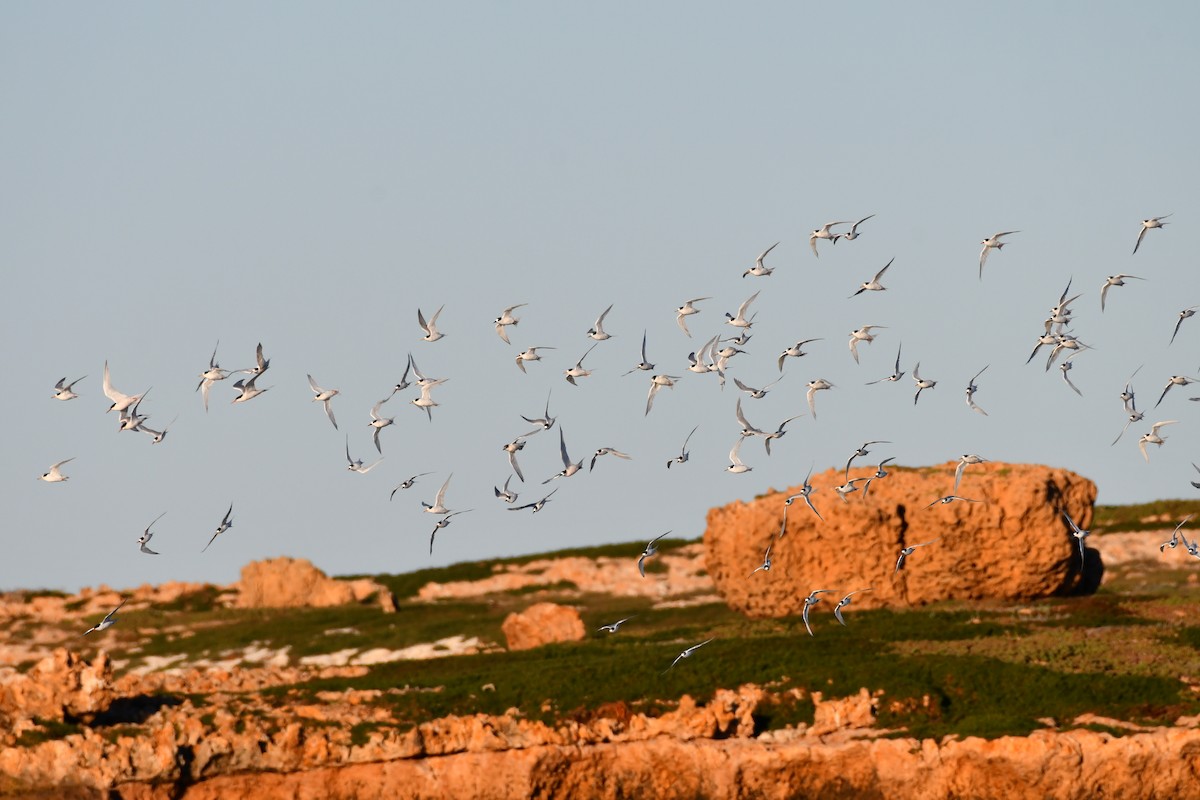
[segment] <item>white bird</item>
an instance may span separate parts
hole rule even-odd
[[[960,484],[961,478],[966,466],[975,464],[986,463],[988,460],[976,454],[965,454],[960,457],[959,463],[956,467],[955,475],[954,492],[957,492]]]
[[[870,281],[863,282],[860,287],[851,297],[857,296],[865,291],[884,291],[887,289],[880,282],[881,278],[894,261],[894,257],[882,269],[878,271]]]
[[[775,431],[763,434],[764,446],[769,457],[771,454],[771,442],[781,438],[786,434],[785,427],[789,422],[804,415],[800,414],[788,418],[781,422]]]
[[[1178,332],[1183,321],[1195,315],[1197,310],[1200,306],[1193,306],[1182,310],[1178,314],[1178,319],[1171,338],[1169,345],[1172,344]]]
[[[937,385],[937,381],[926,379],[922,379],[919,374],[919,363],[918,361],[913,370],[913,376],[917,390],[914,396],[914,406],[916,405],[920,394],[924,390],[933,388]]]
[[[752,338],[752,336],[747,329],[742,329],[738,336],[725,340],[730,342],[730,343],[739,347],[746,345]]]
[[[428,513],[443,515],[450,513],[450,510],[444,506],[444,499],[447,488],[453,476],[452,472],[439,490],[432,505],[422,501],[423,510]]]
[[[153,555],[158,555],[159,553],[150,549],[148,545],[154,534],[152,533],[151,528],[166,512],[163,512],[150,523],[138,539],[140,552]]]
[[[887,440],[871,440],[864,443],[854,451],[847,461],[845,467],[845,473],[848,478],[848,471],[854,459],[860,457],[864,457],[870,454],[870,451],[866,449],[871,445],[879,443],[893,443]]]
[[[120,604],[105,616],[101,622],[81,634],[85,636],[93,632],[100,632],[114,625],[118,620],[118,613],[123,606],[127,603],[127,598],[122,600]]]
[[[783,376],[766,384],[760,388],[751,387],[734,377],[734,382],[738,389],[748,394],[753,399],[760,399],[766,396],[769,389],[781,380]]]
[[[830,230],[834,225],[851,224],[850,221],[838,221],[827,223],[817,229],[813,230],[810,236],[810,246],[815,256],[819,257],[817,245],[817,241],[821,239],[830,240],[835,243],[841,234],[835,234]]]
[[[389,502],[393,499],[395,494],[399,491],[410,489],[414,485],[417,478],[432,474],[431,471],[414,475],[403,481],[393,489],[389,496]]]
[[[86,375],[66,384],[66,377],[61,378],[55,385],[56,392],[51,396],[55,399],[62,401],[67,401],[79,397],[72,389],[75,384],[87,377]]]
[[[719,337],[715,335],[698,350],[688,354],[689,363],[688,370],[698,374],[707,374],[713,371],[707,361],[711,350],[715,348]]]
[[[264,357],[263,346],[261,342],[256,345],[256,362],[255,366],[247,369],[237,370],[237,372],[257,377],[266,371],[270,365],[270,360]]]
[[[1071,528],[1071,534],[1077,541],[1081,562],[1081,567],[1085,560],[1085,556],[1084,539],[1091,534],[1089,530],[1083,530],[1072,518],[1065,510],[1061,512]]]
[[[143,423],[147,421],[150,417],[139,414],[139,410],[142,400],[138,400],[131,408],[119,412],[119,431],[138,431],[142,429]],[[149,388],[143,397],[149,392]]]
[[[843,503],[848,503],[848,495],[858,490],[855,484],[860,481],[865,480],[864,478],[849,479],[841,486],[835,487],[835,491]]]
[[[1173,531],[1170,540],[1160,545],[1160,553],[1164,552],[1167,547],[1174,549],[1178,546],[1180,529],[1196,515],[1190,514],[1179,522]]]
[[[432,389],[449,379],[442,379],[420,387],[420,396],[410,400],[411,404],[426,411],[429,421],[432,422],[432,415],[431,408],[439,405],[431,396]],[[377,429],[376,435],[379,433]]]
[[[234,383],[233,388],[237,389],[241,392],[237,397],[233,398],[232,403],[239,403],[248,401],[264,393],[274,387],[269,387],[262,389],[257,388],[256,381],[261,374],[261,372],[248,379],[240,379]]]
[[[550,429],[555,425],[556,417],[551,417],[549,413],[549,405],[552,389],[548,394],[543,418],[531,418],[521,415],[521,418],[527,422],[538,426],[538,428],[528,434],[524,434],[521,438],[537,433],[541,431]]]
[[[801,349],[805,344],[816,341],[822,341],[819,338],[800,341],[784,350],[778,358],[778,368],[781,373],[782,371],[784,360],[788,357],[800,358],[808,354]]]
[[[644,579],[645,576],[645,561],[650,558],[658,554],[657,543],[672,532],[669,529],[668,531],[656,537],[649,541],[638,558],[637,567],[640,574]]]
[[[809,620],[809,615],[811,607],[817,603],[822,599],[817,595],[825,593],[832,593],[833,590],[813,590],[804,600],[804,606],[802,612],[802,618],[806,628],[810,636],[814,635]]]
[[[59,468],[68,462],[73,461],[75,457],[73,457],[53,464],[47,472],[42,474],[38,479],[47,482],[61,482],[69,480],[69,476],[62,475]]]
[[[103,380],[103,393],[112,403],[107,411],[115,411],[119,412],[127,410],[141,400],[145,393],[129,396],[118,391],[111,385],[108,362],[105,361]]]
[[[758,296],[761,292],[756,292],[739,306],[736,316],[726,312],[726,323],[735,327],[744,328],[748,328],[752,326],[753,322],[753,317],[746,319],[745,314],[751,304]]]
[[[850,337],[848,343],[849,349],[856,363],[859,363],[859,357],[857,347],[860,342],[867,342],[868,344],[874,341],[875,337],[869,332],[876,328],[883,328],[886,326],[872,325],[865,325],[849,334]]]
[[[1118,275],[1109,276],[1101,287],[1101,303],[1102,313],[1105,309],[1106,296],[1109,288],[1113,286],[1125,286],[1124,279],[1131,278],[1141,280],[1146,280],[1135,275],[1123,274],[1116,274]]]
[[[437,521],[434,528],[431,533],[430,538],[430,555],[432,555],[433,546],[437,531],[446,527],[450,524],[452,518],[460,514],[472,511],[474,509],[467,509],[465,510],[452,512],[446,515]]]
[[[218,527],[202,551],[203,552],[207,550],[219,535],[225,532],[232,527],[232,502]]]
[[[740,397],[735,404],[735,416],[738,422],[742,427],[740,436],[745,437],[757,435],[765,435],[765,432],[758,428],[748,421],[742,409]]]
[[[649,414],[656,394],[662,387],[672,388],[675,386],[675,382],[680,377],[661,374],[657,374],[652,377],[649,391],[647,397],[645,412],[644,416]]]
[[[516,453],[524,448],[526,443],[523,437],[519,437],[501,447],[507,454],[508,459],[510,466],[519,479],[524,483],[524,477],[516,458]]]
[[[987,365],[982,369],[970,380],[966,389],[966,403],[970,409],[979,413],[984,416],[988,416],[987,412],[975,403],[973,399],[974,394],[978,391],[978,387],[975,382],[990,365]]]
[[[422,310],[418,307],[418,320],[419,326],[424,332],[423,341],[429,342],[433,342],[442,338],[446,335],[438,331],[436,325],[438,318],[445,305],[439,307],[438,311],[427,321],[424,316]]]
[[[202,390],[203,401],[206,412],[208,411],[208,403],[211,386],[216,382],[226,379],[232,372],[222,369],[216,361],[216,354],[219,347],[219,340],[216,347],[215,347],[207,369],[199,375],[200,381],[195,390]]]
[[[808,482],[811,475],[812,469],[811,465],[809,472],[805,479],[800,492],[790,496],[785,501],[785,508],[789,505],[797,498],[803,498],[810,509],[824,522],[823,518],[812,503],[811,495],[816,489]]]
[[[1027,360],[1026,364],[1029,364],[1043,346],[1056,346],[1059,340],[1059,336],[1051,331],[1054,324],[1051,318],[1044,321],[1044,333],[1038,337],[1036,344]]]
[[[842,615],[842,609],[851,604],[851,599],[854,594],[865,592],[872,591],[874,587],[852,591],[840,600],[835,607],[834,614],[839,623],[846,627],[846,623]]]
[[[1135,255],[1147,231],[1156,228],[1163,228],[1167,223],[1161,221],[1173,215],[1169,214],[1163,216],[1146,219],[1141,222],[1142,228],[1139,233],[1133,252]]]
[[[760,254],[756,260],[755,266],[745,271],[742,276],[743,278],[750,275],[757,276],[770,276],[773,272],[775,268],[767,268],[764,263],[765,257],[780,243],[777,242]]]
[[[591,370],[583,368],[583,362],[590,353],[598,344],[593,344],[577,362],[574,367],[564,371],[565,380],[573,385],[577,386],[576,379],[590,376],[592,374]]]
[[[499,337],[507,344],[511,344],[506,331],[506,327],[518,325],[520,320],[512,316],[512,312],[516,309],[528,305],[525,303],[521,303],[505,308],[501,315],[494,320],[495,330]]]
[[[1154,408],[1156,408],[1160,405],[1166,394],[1175,385],[1184,386],[1194,383],[1198,379],[1193,379],[1186,376],[1177,375],[1171,376]]]
[[[151,444],[157,444],[165,440],[170,428],[178,418],[177,415],[171,422],[160,431],[156,430],[144,425],[140,426],[141,431],[153,437]]]
[[[689,657],[698,649],[714,640],[713,637],[709,639],[687,648],[679,654],[668,668],[661,674],[665,674],[668,672],[681,660]]]
[[[592,328],[587,331],[586,335],[591,338],[597,341],[602,341],[611,338],[611,335],[603,330],[603,323],[605,318],[612,308],[614,304],[610,304],[600,316],[596,320]]]
[[[952,494],[936,499],[925,507],[927,509],[935,505],[946,505],[954,501],[960,501],[976,503],[983,501],[963,497]]]
[[[816,416],[814,396],[815,392],[835,388],[833,384],[822,378],[819,378],[806,384],[807,388],[806,395],[811,414],[815,420]]]
[[[348,435],[346,441],[346,455],[348,463],[348,470],[361,474],[366,474],[383,460],[382,456],[368,466],[364,466],[363,460],[356,460],[351,457],[348,447]]]
[[[411,384],[407,378],[414,367],[413,359],[410,352],[407,358],[406,367],[400,381],[394,385],[392,392],[393,395],[398,392],[403,391],[408,388]]]
[[[309,373],[307,376],[310,387],[314,393],[313,401],[317,401],[322,402],[326,415],[336,430],[338,426],[331,405],[331,399],[341,392],[337,389],[325,389],[319,386]]]
[[[368,424],[373,428],[373,440],[378,452],[382,453],[381,449],[380,436],[382,429],[394,423],[394,418],[386,418],[381,416],[380,411],[382,405],[393,395],[389,395],[389,397],[377,402],[372,408],[370,412],[371,420]],[[431,387],[422,387],[422,398],[426,398]]]
[[[745,437],[739,437],[735,442],[729,453],[730,464],[724,469],[733,474],[741,474],[752,470],[752,468],[743,463],[739,453],[741,445]]]
[[[1200,482],[1190,481],[1191,485],[1195,488],[1200,489]],[[1193,461],[1193,467],[1200,473],[1200,467]]]
[[[760,565],[753,570],[748,577],[753,577],[753,575],[760,571],[769,572],[772,566],[772,561],[770,555],[773,543],[769,543],[764,554],[764,559],[761,565]]]
[[[597,628],[597,632],[617,633],[620,626],[637,616],[635,615],[630,617],[621,619],[613,623],[602,625]]]
[[[1071,360],[1072,356],[1065,360],[1059,367],[1064,380],[1070,388],[1074,390],[1076,394],[1082,397],[1082,393],[1078,388],[1070,379],[1067,373],[1073,368],[1073,364]]]
[[[930,541],[916,544],[902,548],[899,554],[894,571],[894,574],[904,568],[907,557],[913,554],[917,548],[930,545],[942,538],[940,537]]]
[[[687,462],[690,454],[687,450],[688,441],[698,428],[698,424],[689,433],[682,446],[680,455],[668,461],[666,465],[668,469],[674,464],[681,464]]]
[[[875,473],[865,481],[863,492],[863,500],[865,501],[869,492],[869,487],[874,480],[882,479],[889,474],[884,468],[885,464],[895,459],[895,457],[890,457],[881,461],[877,466]]]
[[[1194,541],[1189,543],[1181,529],[1179,534],[1183,544],[1188,554],[1196,558],[1200,558],[1200,544]]]
[[[557,348],[546,346],[530,347],[516,356],[515,359],[516,364],[523,373],[526,373],[525,362],[529,362],[541,360],[543,358],[536,351]]]
[[[835,234],[833,238],[834,245],[840,239],[851,241],[855,240],[860,235],[857,231],[858,226],[869,219],[873,218],[874,214],[873,214],[859,220],[853,224],[849,232]]]
[[[639,363],[635,365],[632,369],[623,374],[623,376],[636,371],[653,371],[655,364],[648,362],[646,349],[647,337],[645,329],[641,346],[641,359]]]
[[[700,313],[700,310],[695,308],[693,304],[705,300],[712,299],[709,297],[699,297],[687,301],[680,307],[676,309],[677,318],[677,323],[680,328],[687,336],[691,337],[691,333],[687,327],[685,319],[687,316]]]
[[[1164,426],[1177,423],[1177,420],[1170,420],[1166,421],[1161,421],[1153,424],[1150,432],[1143,435],[1139,440],[1138,445],[1145,460],[1149,462],[1146,444],[1154,444],[1160,446],[1166,441],[1166,437],[1163,437],[1158,434],[1159,429]]]
[[[631,460],[631,456],[610,447],[601,447],[595,451],[591,459],[589,467],[589,472],[593,470],[597,459],[605,455],[612,455],[625,460]]]
[[[882,382],[898,382],[906,373],[900,370],[900,360],[902,347],[902,343],[898,347],[893,373],[889,376],[866,383],[866,385],[873,385]]]
[[[564,431],[560,425],[560,455],[564,466],[563,470],[550,478],[543,481],[543,485],[557,478],[568,478],[581,471],[583,462],[571,462],[565,443]]]
[[[518,498],[518,494],[509,490],[509,485],[511,481],[512,475],[508,475],[504,483],[504,488],[494,487],[494,492],[496,497],[506,503],[511,504]]]
[[[1001,237],[1021,232],[1019,231],[1008,231],[994,234],[981,242],[983,246],[980,253],[979,264],[979,273],[980,281],[982,278],[982,272],[984,265],[989,253],[991,249],[1001,250],[1006,243],[999,241]]]
[[[536,502],[516,507],[511,507],[506,510],[513,511],[519,511],[527,509],[532,509],[532,513],[538,513],[558,490],[557,488]]]

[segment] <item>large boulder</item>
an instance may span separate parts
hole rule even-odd
[[[332,579],[306,559],[281,557],[247,564],[242,568],[236,605],[242,608],[277,607],[325,607],[364,602],[375,598],[385,611],[395,611],[394,599],[386,587],[368,579],[349,581]]]
[[[114,698],[112,683],[112,665],[105,650],[100,650],[90,665],[81,655],[60,647],[36,664],[26,673],[6,672],[0,675],[0,714],[11,719],[29,719],[36,718],[61,722],[65,720],[88,720],[108,709]]]
[[[834,603],[842,594],[871,586],[873,590],[854,597],[856,607],[875,607],[927,603],[947,599],[1025,599],[1064,594],[1097,586],[1101,562],[1093,549],[1081,566],[1078,546],[1061,512],[1065,510],[1085,530],[1091,523],[1096,491],[1094,482],[1066,470],[1042,466],[988,462],[966,466],[958,493],[977,502],[936,503],[953,488],[956,462],[922,468],[888,467],[888,476],[871,482],[867,498],[858,490],[844,504],[832,489],[845,481],[844,471],[836,468],[812,477],[814,505],[824,517],[824,523],[798,498],[788,507],[784,499],[801,488],[770,492],[749,503],[739,501],[709,511],[704,539],[707,567],[717,589],[731,607],[754,617],[777,617],[801,613],[804,599],[814,589],[831,589]],[[899,573],[894,570],[902,547],[935,540],[934,544],[916,550]],[[767,544],[773,543],[771,570],[752,573],[763,561]],[[869,469],[852,467],[851,474],[869,476]],[[786,532],[779,537],[786,510]]]
[[[532,605],[521,612],[509,614],[502,624],[502,630],[505,635],[509,650],[519,650],[530,649],[554,642],[579,641],[585,637],[585,629],[579,613],[573,608],[552,603],[545,602]]]

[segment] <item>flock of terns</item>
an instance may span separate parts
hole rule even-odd
[[[418,395],[408,400],[433,422],[434,390],[449,379],[426,376],[410,353],[403,375],[386,397],[371,406],[368,423],[378,457],[369,464],[353,457],[347,435],[345,449],[348,470],[366,475],[384,459],[381,434],[396,421],[385,414],[385,406],[398,394],[415,387]],[[727,338],[718,332],[687,357],[689,373],[713,376],[723,389],[731,360],[745,352],[757,314],[750,311],[760,292],[754,292],[732,313],[725,313],[725,323],[737,333]],[[1082,296],[1067,285],[1045,320],[1026,364],[1047,347],[1046,372],[1062,357],[1058,367],[1068,388],[1082,395],[1068,375],[1075,359],[1091,348],[1071,332],[1072,304]],[[738,394],[734,410],[740,431],[729,452],[728,473],[741,474],[753,469],[742,460],[741,448],[748,439],[761,438],[766,454],[786,433],[786,426],[804,414],[791,415],[773,428],[760,428],[749,422],[740,395],[751,401],[765,397],[779,379],[758,387],[733,378]],[[532,437],[556,427],[548,396],[542,416],[521,416],[532,428],[502,446],[512,473],[493,492],[509,511],[538,513],[550,502],[558,487],[529,503],[517,505],[518,493],[510,486],[513,478],[526,482],[517,457]],[[253,367],[235,370],[222,369],[217,360],[218,343],[196,385],[207,413],[211,389],[235,375],[246,375],[233,383],[235,404],[252,401],[270,390],[256,385],[271,366],[259,342]],[[172,423],[155,430],[140,409],[150,390],[128,396],[115,388],[105,361],[102,390],[111,403],[107,411],[117,413],[119,431],[144,433],[155,445],[164,442]],[[861,487],[864,503],[873,481],[887,477],[885,457],[869,475],[849,477],[854,460],[868,455],[870,446],[890,443],[878,440],[863,443],[846,461],[843,484],[832,489],[843,503]],[[648,359],[646,333],[642,336],[639,361],[623,374],[642,373],[650,377],[643,415],[650,415],[657,393],[674,387],[681,376],[658,371]],[[611,303],[585,333],[592,343],[562,376],[575,387],[593,374],[584,362],[597,346],[613,337],[604,327]],[[814,256],[819,257],[818,243],[853,242],[862,235],[858,229],[875,215],[852,221],[829,222],[812,231],[809,241]],[[436,535],[457,516],[475,509],[453,510],[445,504],[453,473],[444,480],[433,501],[420,503],[424,512],[436,517],[428,548],[432,555]],[[749,575],[771,571],[772,549],[786,530],[787,508],[801,498],[814,515],[824,521],[812,499],[811,468],[799,492],[785,499],[782,530],[768,544],[761,563]],[[307,376],[313,402],[319,403],[331,426],[339,429],[333,406],[340,389],[323,386],[311,374]],[[583,473],[585,459],[573,460],[560,424],[558,450],[563,469],[541,481],[543,485]],[[952,491],[925,506],[980,501],[957,495],[965,467],[987,461],[977,454],[963,454],[956,469]],[[1135,403],[1133,372],[1120,395],[1126,422],[1114,445],[1131,425],[1145,418]],[[997,232],[982,240],[978,263],[979,278],[992,251],[1001,251],[1020,230]],[[858,364],[860,345],[870,345],[885,326],[868,323],[849,333],[848,350]],[[447,335],[437,327],[444,305],[427,318],[421,308],[416,312],[424,343],[434,343]],[[528,346],[514,357],[515,366],[526,375],[555,346]],[[514,314],[526,302],[506,307],[494,321],[495,334],[510,346],[509,330],[521,322]],[[1144,458],[1149,462],[1148,443],[1161,447],[1167,439],[1159,431],[1179,420],[1155,421],[1137,443]],[[703,312],[697,305],[712,297],[687,299],[675,312],[678,329],[690,338],[688,319]],[[775,360],[781,378],[787,360],[804,358],[805,346],[822,339],[803,339],[783,349]],[[808,414],[817,419],[816,394],[836,387],[820,376],[806,383]],[[1187,541],[1180,530],[1190,517],[1183,520],[1159,550],[1174,549],[1181,541],[1189,554],[1200,559],[1200,544]],[[968,381],[964,394],[969,411],[988,416],[975,399],[986,365]],[[766,278],[775,271],[764,263],[778,242],[763,251],[741,277]],[[936,389],[938,381],[921,375],[919,360],[912,369],[915,406],[924,392]],[[1143,220],[1132,253],[1137,254],[1148,232],[1165,228],[1169,214]],[[894,258],[849,296],[888,290],[882,283]],[[1103,313],[1110,290],[1140,276],[1121,274],[1109,276],[1100,287],[1100,306]],[[68,382],[65,377],[56,383],[53,398],[65,402],[80,397],[73,388],[87,376]],[[802,618],[811,636],[810,609],[834,589],[817,589],[805,597]],[[905,546],[898,552],[893,574],[900,572],[917,549],[935,544],[937,539]],[[591,473],[604,455],[627,460],[632,456],[611,446],[596,448],[586,470]],[[892,373],[865,384],[898,383],[906,373],[901,368],[902,347],[898,345]],[[658,554],[657,544],[669,531],[651,540],[637,559],[637,569],[644,578],[646,561]],[[61,470],[73,457],[54,463],[39,479],[51,484],[69,480]],[[847,625],[842,613],[857,594],[874,590],[867,586],[847,593],[832,610],[839,624]],[[689,461],[688,446],[699,425],[687,434],[678,454],[665,462],[668,470]],[[115,624],[125,600],[83,635],[103,631]],[[1200,379],[1174,374],[1162,390],[1156,409],[1174,386],[1186,386]],[[232,503],[203,550],[234,525]],[[142,554],[159,555],[149,545],[158,515],[137,539]],[[1089,534],[1063,512],[1072,535],[1078,540],[1082,564],[1084,538]],[[391,490],[390,498],[413,487],[428,471],[410,476]],[[1169,342],[1173,344],[1181,326],[1200,306],[1181,309]],[[681,651],[667,671],[713,640],[708,639]],[[615,633],[630,617],[600,627],[599,631]]]

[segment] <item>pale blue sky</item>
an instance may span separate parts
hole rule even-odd
[[[707,508],[798,483],[810,466],[839,465],[866,438],[894,441],[876,452],[912,466],[964,454],[1069,467],[1098,482],[1101,503],[1193,495],[1200,409],[1177,388],[1114,448],[1108,446],[1125,421],[1117,395],[1135,367],[1139,406],[1150,409],[1169,375],[1197,373],[1200,321],[1190,320],[1167,350],[1177,311],[1200,302],[1190,243],[1199,214],[1194,6],[867,4],[842,9],[794,4],[95,4],[23,4],[0,8],[0,257],[6,279],[0,305],[9,381],[0,406],[10,430],[0,463],[9,546],[0,566],[0,588],[233,579],[246,561],[283,554],[306,557],[332,573],[387,571],[569,546],[702,533]],[[736,434],[734,388],[685,372],[686,358],[756,289],[754,338],[729,372],[754,385],[774,378],[777,353],[799,338],[822,337],[765,400],[744,403],[760,428],[805,410],[804,383],[821,375],[839,387],[818,397],[819,420],[797,419],[770,459],[748,441],[745,476],[722,472]],[[509,473],[500,445],[524,431],[549,390],[574,459],[609,445],[634,454],[567,481],[543,513],[509,513],[491,492]],[[383,432],[385,461],[366,477],[345,470],[344,433],[358,458],[371,455],[367,411],[398,380],[410,350],[427,373],[444,377],[432,426],[403,396],[384,407],[397,423]],[[1048,310],[1070,277],[1079,292],[1073,332],[1096,349],[1074,360],[1078,398],[1054,370],[1023,364]],[[261,399],[232,407],[230,385],[216,385],[209,415],[192,389],[217,339],[224,367],[249,366],[260,339],[272,360]],[[123,392],[154,388],[143,407],[158,425],[179,418],[164,444],[117,430],[99,385],[105,358]],[[555,431],[529,439],[520,504],[542,497],[541,480],[559,469]],[[644,328],[657,369],[685,378],[643,419],[646,375],[629,375]],[[440,533],[432,560],[426,550],[434,519],[419,508],[453,470],[448,506],[474,509]],[[874,215],[857,240],[811,255],[807,233],[826,221]],[[609,339],[589,357],[596,374],[574,389],[561,375],[591,344],[583,333],[610,302]],[[915,361],[940,385],[912,406],[912,384],[863,386],[889,372],[900,340],[907,372]],[[304,373],[337,389],[338,433],[311,400]],[[1146,465],[1135,441],[1157,419],[1181,419]],[[978,242],[994,231],[1020,232],[977,279]],[[864,324],[888,325],[855,366],[846,349],[847,332]],[[415,311],[444,305],[442,342],[421,343]],[[674,307],[707,294],[689,341],[674,324]],[[511,348],[495,337],[490,320],[522,301]],[[511,359],[530,344],[559,347],[522,376]],[[893,256],[886,292],[845,298]],[[977,399],[991,416],[972,415],[962,397],[967,379],[988,363]],[[1117,271],[1149,278],[1112,291],[1102,317],[1098,286]],[[139,531],[160,512],[156,559],[136,552]],[[86,374],[75,402],[49,399],[56,379]],[[669,472],[663,466],[697,423],[691,463]],[[1141,218],[1175,214],[1131,256]],[[34,481],[52,462],[74,456],[65,485]],[[739,277],[773,241],[771,278]],[[199,554],[231,500],[235,527]],[[436,472],[388,503],[393,485],[423,470]]]

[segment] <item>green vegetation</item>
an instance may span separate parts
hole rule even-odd
[[[1092,528],[1093,533],[1101,533],[1171,529],[1188,514],[1200,514],[1200,500],[1166,499],[1143,504],[1120,506],[1095,506]]]
[[[47,741],[61,739],[69,735],[80,733],[82,729],[79,724],[39,718],[33,720],[39,727],[23,732],[16,740],[17,747],[32,747]]]

